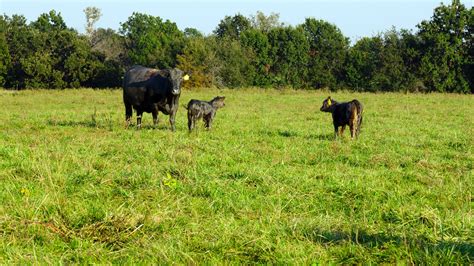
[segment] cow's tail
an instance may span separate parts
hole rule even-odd
[[[356,107],[357,114],[357,118],[356,125],[357,125],[356,132],[357,137],[360,133],[361,125],[362,125],[363,115],[363,105],[357,100],[355,99],[352,101]]]
[[[182,107],[186,109],[187,110],[188,110],[188,106],[187,106],[183,104]]]

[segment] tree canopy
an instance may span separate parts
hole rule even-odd
[[[474,93],[474,11],[465,7],[459,0],[453,0],[450,5],[441,4],[434,9],[432,17],[419,23],[416,31],[391,29],[373,36],[363,37],[352,43],[337,26],[326,21],[310,17],[298,25],[287,25],[281,22],[279,14],[273,13],[269,15],[259,12],[248,17],[241,14],[223,17],[211,34],[207,35],[194,28],[179,29],[176,23],[159,17],[135,12],[125,22],[121,23],[118,31],[93,27],[102,15],[101,10],[95,7],[89,7],[84,10],[86,33],[82,34],[68,27],[61,14],[54,10],[44,13],[29,24],[23,15],[0,16],[0,86],[11,89],[38,88],[58,89],[84,86],[93,87],[117,87],[121,85],[123,74],[128,67],[137,64],[158,68],[179,67],[191,74],[191,81],[186,83],[186,87],[208,87],[212,86],[237,88],[249,86],[270,87],[289,87],[305,89],[328,88],[332,90],[345,89],[360,91],[424,91]]]

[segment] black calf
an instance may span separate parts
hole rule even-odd
[[[224,101],[225,97],[218,96],[208,102],[193,99],[189,101],[187,108],[188,112],[188,128],[190,132],[195,126],[197,119],[203,118],[206,128],[210,129],[217,110],[225,105]]]
[[[342,135],[347,124],[349,125],[351,133],[352,138],[359,136],[362,119],[362,113],[363,109],[362,105],[359,101],[355,99],[349,102],[339,103],[336,101],[331,99],[331,97],[329,97],[323,101],[323,106],[319,109],[324,112],[328,112],[332,113],[334,129],[335,129],[335,136],[337,139],[338,131],[338,127],[341,127],[340,135]]]

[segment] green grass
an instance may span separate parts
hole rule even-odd
[[[0,251],[0,264],[49,263],[220,263],[224,262],[306,264],[314,262],[359,263],[473,264],[474,260],[473,184],[474,100],[473,95],[421,94],[384,94],[332,93],[333,98],[343,101],[357,98],[365,105],[364,122],[360,139],[351,142],[347,129],[344,138],[334,141],[330,114],[318,111],[328,92],[261,90],[183,91],[180,106],[192,98],[209,99],[217,95],[226,95],[226,106],[218,111],[212,131],[206,131],[201,122],[197,131],[188,134],[185,108],[179,107],[176,132],[170,132],[167,118],[161,114],[159,127],[153,129],[151,114],[144,114],[142,130],[124,129],[124,110],[120,91],[78,90],[0,91]]]

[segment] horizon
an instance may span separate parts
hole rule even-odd
[[[441,1],[424,0],[420,1],[374,1],[370,0],[360,1],[348,0],[328,1],[324,0],[314,1],[300,0],[296,2],[291,2],[282,0],[274,1],[263,0],[257,3],[252,3],[248,0],[240,1],[219,1],[211,0],[192,2],[185,0],[171,2],[167,0],[152,2],[148,0],[135,1],[133,7],[128,7],[127,2],[106,0],[98,1],[77,1],[63,2],[56,0],[41,0],[37,1],[27,0],[14,1],[6,0],[0,2],[1,13],[10,16],[14,14],[23,15],[30,22],[36,20],[42,13],[46,13],[53,9],[61,14],[67,26],[76,30],[80,33],[84,33],[86,20],[83,10],[89,6],[97,7],[101,10],[102,16],[95,25],[96,28],[110,28],[118,32],[121,23],[125,22],[133,12],[137,12],[159,17],[175,23],[181,31],[187,28],[195,28],[206,35],[211,34],[221,20],[226,16],[232,16],[239,13],[247,17],[254,15],[259,11],[267,15],[274,13],[279,14],[281,23],[294,26],[304,23],[305,18],[314,18],[324,20],[335,25],[353,42],[363,37],[371,37],[394,28],[398,30],[405,29],[416,31],[416,25],[422,21],[430,19],[435,8],[440,5]],[[460,1],[469,9],[473,6]]]

